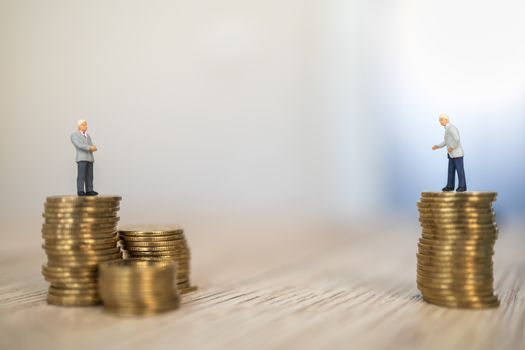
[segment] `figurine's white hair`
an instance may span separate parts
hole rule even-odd
[[[445,114],[441,114],[439,117],[440,122],[442,120],[444,120],[449,121],[449,119],[448,115]]]
[[[83,119],[81,119],[77,121],[77,125],[78,127],[83,124],[86,123],[87,123],[87,121]]]

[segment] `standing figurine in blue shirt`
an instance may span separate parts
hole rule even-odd
[[[76,159],[78,171],[77,180],[77,192],[78,196],[95,196],[99,194],[93,190],[93,168],[94,158],[93,153],[97,151],[97,147],[93,144],[90,136],[87,132],[88,126],[86,120],[79,120],[77,124],[79,130],[71,134],[71,141],[75,147],[76,151]]]
[[[441,191],[449,192],[454,190],[455,184],[455,174],[457,171],[459,182],[456,192],[465,192],[467,188],[464,167],[464,152],[460,140],[459,130],[453,125],[449,123],[449,117],[443,113],[439,118],[439,122],[445,129],[445,134],[444,141],[441,143],[432,147],[432,150],[436,150],[446,146],[448,151],[447,155],[449,160],[448,169],[448,181],[446,186]]]

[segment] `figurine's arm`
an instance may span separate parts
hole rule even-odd
[[[440,143],[435,146],[437,148],[442,148],[446,146],[446,142],[444,139],[444,141]]]
[[[91,152],[91,146],[81,143],[81,141],[77,138],[75,134],[74,133],[71,137],[71,141],[77,149],[83,150],[84,151]]]

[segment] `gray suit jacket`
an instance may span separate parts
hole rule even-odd
[[[85,137],[78,131],[71,134],[71,141],[75,147],[76,151],[76,162],[83,161],[94,162],[94,158],[93,154],[89,149],[93,144],[91,138],[89,134]]]
[[[458,129],[453,125],[449,123],[445,128],[446,129],[445,134],[444,141],[438,145],[436,145],[440,148],[447,147],[452,147],[454,150],[449,154],[451,158],[456,158],[464,156],[464,152],[460,140],[460,135]]]

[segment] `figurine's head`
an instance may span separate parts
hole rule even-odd
[[[446,126],[449,122],[449,117],[445,114],[441,114],[439,117],[439,121],[442,126]]]
[[[79,120],[77,123],[79,131],[84,132],[86,132],[88,128],[88,125],[86,120]]]

